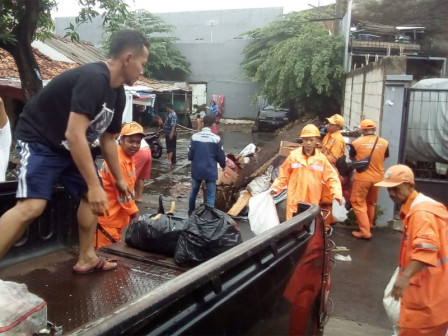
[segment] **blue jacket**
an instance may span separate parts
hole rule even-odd
[[[210,107],[208,113],[212,115],[215,115],[216,116],[218,111],[218,107],[217,105],[213,105],[211,106]]]
[[[192,161],[191,174],[192,178],[198,180],[215,181],[218,179],[217,162],[224,169],[226,162],[226,158],[220,137],[212,133],[209,127],[204,127],[201,132],[196,133],[192,136],[188,154],[188,159]]]

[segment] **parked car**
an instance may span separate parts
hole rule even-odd
[[[260,110],[254,124],[253,130],[256,131],[263,131],[261,130],[273,131],[287,124],[289,120],[289,109],[281,107],[276,107],[271,105],[267,105],[267,106]]]

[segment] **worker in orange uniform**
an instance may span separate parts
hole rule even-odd
[[[371,154],[370,161],[367,169],[362,172],[355,171],[350,201],[352,205],[360,231],[353,231],[352,235],[357,238],[366,239],[371,239],[371,228],[373,228],[375,211],[379,192],[379,188],[374,184],[382,180],[384,173],[384,160],[389,157],[389,150],[388,141],[375,135],[376,125],[374,121],[370,119],[363,119],[360,126],[364,136],[352,142],[349,155],[351,159],[358,161],[367,157]]]
[[[382,181],[375,185],[379,187],[387,187],[391,200],[397,204],[402,204],[400,214],[403,224],[403,231],[400,249],[399,264],[400,272],[393,287],[392,294],[397,301],[401,297],[401,305],[398,324],[400,328],[399,336],[417,336],[422,335],[445,336],[448,330],[448,292],[447,288],[448,280],[448,211],[444,205],[420,193],[415,190],[414,174],[410,168],[404,165],[394,165],[387,170]]]
[[[343,117],[338,114],[334,114],[334,115],[327,119],[329,123],[327,127],[327,133],[322,141],[322,147],[321,151],[336,170],[337,171],[336,165],[336,161],[345,154],[345,140],[341,134],[341,130],[344,125],[344,121]],[[335,223],[332,213],[332,203],[333,199],[329,188],[325,185],[323,186],[322,197],[320,203],[321,208],[329,211],[329,214],[325,220],[325,225],[330,225]]]
[[[109,204],[109,216],[99,216],[95,242],[97,248],[117,242],[121,242],[122,229],[128,226],[131,219],[139,218],[139,210],[134,201],[131,197],[124,199],[120,197],[115,185],[115,181],[106,162],[104,162],[100,169],[100,173],[104,189],[108,198]],[[140,147],[141,141],[145,135],[142,126],[134,121],[123,126],[120,135],[118,150],[118,157],[123,176],[133,193],[136,180],[134,155],[139,151]]]
[[[273,193],[278,193],[287,186],[287,200],[286,219],[290,219],[298,211],[298,202],[306,202],[318,205],[321,199],[323,182],[329,187],[332,198],[342,202],[342,194],[341,185],[336,171],[325,157],[316,146],[320,141],[320,134],[318,128],[312,124],[308,124],[302,130],[300,136],[304,145],[291,152],[280,168],[279,175],[273,183],[270,188]]]
[[[142,203],[142,197],[144,186],[145,181],[150,180],[150,175],[152,164],[152,155],[151,150],[147,142],[142,138],[140,149],[134,157],[135,163],[136,176],[135,189],[135,196],[134,198],[136,203]]]

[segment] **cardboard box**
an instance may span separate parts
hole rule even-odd
[[[298,143],[286,141],[281,141],[280,145],[279,154],[280,155],[288,156],[292,150],[294,150],[302,146],[303,145]]]
[[[216,184],[218,185],[235,183],[238,177],[238,173],[227,166],[223,169],[219,166],[218,173],[218,179]]]

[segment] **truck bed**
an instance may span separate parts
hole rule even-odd
[[[113,244],[98,251],[98,255],[108,258],[112,258],[118,261],[118,269],[107,272],[98,272],[86,275],[75,275],[71,270],[77,259],[77,249],[66,247],[51,253],[28,260],[0,269],[0,279],[14,282],[27,284],[29,291],[45,299],[48,306],[48,320],[56,326],[63,326],[63,333],[68,333],[83,325],[91,323],[100,319],[116,309],[127,304],[133,300],[146,294],[190,269],[189,267],[180,267],[175,263],[174,258],[133,248],[123,242]],[[243,237],[250,238],[253,234],[245,233]]]
[[[71,270],[77,259],[77,254],[75,250],[68,248],[13,265],[0,270],[0,279],[27,284],[29,291],[45,299],[48,306],[48,320],[58,326],[63,326],[64,333],[70,332],[80,326],[99,319],[119,307],[151,291],[184,272],[187,269],[179,267],[175,264],[174,259],[152,254],[127,247],[125,244],[120,243],[108,250],[116,250],[118,255],[100,252],[101,256],[117,259],[119,265],[116,270],[105,272],[99,272],[82,276],[73,274]]]
[[[76,261],[76,203],[68,197],[62,189],[55,189],[55,197],[41,217],[31,224],[25,234],[0,263],[0,279],[13,281],[26,284],[31,292],[43,298],[48,303],[48,320],[57,326],[62,326],[63,334],[80,335],[234,335],[286,335],[291,321],[298,324],[305,335],[319,335],[326,317],[326,304],[329,287],[329,245],[318,206],[301,203],[302,212],[293,218],[268,231],[254,237],[248,234],[243,235],[243,243],[193,268],[178,267],[172,258],[131,248],[122,243],[114,244],[100,249],[98,255],[118,259],[118,266],[115,270],[80,276],[72,273],[72,268]],[[13,204],[15,185],[0,189],[0,198],[3,211]],[[291,299],[307,303],[293,310]],[[284,213],[284,202],[277,205],[279,215]],[[285,297],[286,291],[293,293],[297,299]]]

